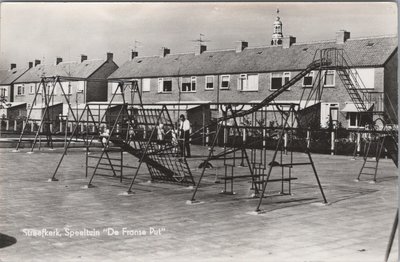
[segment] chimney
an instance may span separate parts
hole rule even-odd
[[[132,49],[131,54],[131,60],[135,59],[134,58],[138,56],[138,52],[137,51],[133,51]]]
[[[107,52],[107,62],[109,62],[113,60],[113,53]]]
[[[33,67],[33,62],[28,62],[28,67],[29,69]]]
[[[248,47],[248,42],[244,41],[238,41],[236,48],[236,53],[240,53],[241,52],[246,48]]]
[[[285,48],[289,48],[292,44],[296,43],[296,37],[290,36],[286,36],[282,38],[283,42],[282,40],[282,47]]]
[[[171,50],[168,49],[170,48],[162,47],[161,46],[160,53],[160,57],[165,57],[165,56],[170,54]]]
[[[62,62],[62,58],[61,57],[57,57],[56,60],[56,65],[57,65]]]
[[[195,53],[195,55],[199,55],[203,53],[203,52],[207,50],[207,46],[202,44],[198,45],[200,46],[196,46]]]
[[[41,62],[41,61],[36,59],[35,61],[34,59],[34,65],[36,66],[40,64]]]
[[[88,57],[86,56],[88,55],[81,54],[81,58],[80,61],[82,62],[86,61]]]
[[[11,63],[13,64],[10,64],[10,70],[15,69],[16,68],[16,64],[15,63]]]
[[[336,33],[336,43],[339,44],[344,44],[350,37],[350,32],[349,32],[345,30],[341,30],[337,32]]]

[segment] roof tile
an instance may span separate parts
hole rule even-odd
[[[223,74],[283,71],[290,70],[294,71],[306,68],[308,64],[312,62],[316,50],[331,47],[343,48],[348,55],[352,64],[357,67],[376,66],[382,66],[397,47],[397,37],[378,37],[376,38],[352,39],[347,40],[344,44],[338,44],[334,41],[329,41],[314,43],[295,44],[288,48],[282,48],[282,46],[273,46],[257,48],[248,48],[239,53],[234,50],[220,51],[206,51],[200,55],[188,54],[173,54],[162,57],[157,56],[151,57],[136,57],[132,60],[126,62],[109,77],[109,79],[176,76],[193,75]]]

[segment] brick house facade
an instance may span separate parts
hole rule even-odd
[[[84,107],[86,103],[94,101],[107,101],[107,77],[118,68],[117,64],[113,61],[113,53],[107,53],[106,59],[87,60],[87,56],[82,55],[79,62],[63,62],[61,58],[57,58],[55,64],[51,65],[41,65],[39,60],[35,61],[35,66],[15,82],[14,93],[14,101],[27,103],[27,111],[33,106],[32,115],[31,119],[40,119],[42,114],[43,108],[45,107],[44,102],[43,87],[40,85],[42,77],[50,77],[59,76],[61,84],[67,95],[72,108],[78,110]],[[50,104],[51,107],[57,108],[57,112],[65,116],[69,112],[67,103],[61,89],[57,83]],[[32,105],[36,91],[38,92],[36,103]],[[52,85],[51,82],[45,83],[49,89]],[[59,108],[61,104],[61,111]]]
[[[277,88],[304,69],[312,62],[315,52],[320,49],[335,47],[343,49],[349,57],[353,71],[357,71],[374,104],[374,110],[379,118],[379,111],[385,111],[391,117],[393,122],[397,123],[397,117],[392,112],[397,112],[397,37],[373,37],[354,39],[350,39],[350,32],[341,31],[336,34],[336,40],[310,43],[295,43],[295,38],[290,36],[282,39],[281,44],[258,48],[248,48],[248,42],[239,42],[237,49],[221,51],[207,51],[205,45],[200,45],[195,53],[185,54],[170,54],[169,49],[163,48],[158,56],[148,57],[139,57],[136,53],[132,53],[132,58],[124,64],[109,77],[108,97],[110,98],[117,84],[112,81],[123,79],[137,79],[144,103],[190,102],[197,103],[222,103],[226,102],[245,103],[261,101],[268,96]],[[359,117],[343,84],[335,71],[329,70],[320,103],[320,126],[326,127],[328,120],[333,117],[341,123],[343,127],[351,128],[360,126]],[[277,102],[299,101],[303,91],[311,81],[311,75],[306,79],[302,79],[277,98]],[[117,93],[114,101],[120,101],[120,97]],[[124,96],[130,98],[129,90]],[[318,72],[313,72],[315,78]]]
[[[14,102],[14,85],[16,80],[17,80],[32,67],[32,63],[30,62],[28,67],[19,69],[16,64],[11,64],[9,69],[4,70],[0,70],[0,117],[5,118],[14,119],[24,115],[25,110],[22,108],[26,107],[26,104],[22,102]]]

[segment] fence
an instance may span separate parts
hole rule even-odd
[[[285,135],[287,148],[284,149],[302,152],[308,148],[313,153],[344,155],[364,155],[369,141],[377,139],[378,130],[374,132],[362,130],[349,130],[341,128],[332,130],[326,129],[311,130],[301,129],[288,130],[288,136]],[[230,146],[234,140],[244,142],[248,148],[261,148],[265,143],[265,148],[269,150],[275,150],[277,145],[280,130],[279,127],[242,127],[240,132],[235,131],[231,126],[225,126],[227,132],[220,132],[217,142],[217,146],[223,146],[225,140],[227,146]],[[202,130],[193,135],[191,144],[210,146],[215,136],[217,125],[212,125],[206,128],[200,125],[193,125],[191,130]],[[50,122],[48,128],[53,135],[70,135],[77,123],[58,119]],[[22,130],[25,123],[25,119],[8,119],[2,118],[1,125],[2,137],[5,133],[19,135]],[[82,122],[77,128],[78,134],[95,132],[95,128],[93,124]],[[35,133],[39,129],[40,121],[33,120],[26,123],[26,134]],[[374,144],[369,151],[370,156],[375,154],[376,147]],[[386,153],[382,152],[382,158]]]

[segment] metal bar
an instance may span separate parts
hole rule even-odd
[[[69,146],[72,140],[74,135],[77,130],[77,126],[74,127],[76,128],[74,128],[70,138],[66,147],[65,148],[60,160],[55,170],[51,179],[53,181],[55,181],[55,176],[59,168],[64,157],[65,156]],[[80,117],[78,122],[80,121],[86,109],[86,107],[85,107],[83,112],[81,116]]]
[[[397,229],[398,225],[399,215],[399,209],[397,209],[395,217],[392,228],[390,235],[388,244],[386,250],[385,254],[385,258],[384,261],[387,262],[390,254],[393,243]]]
[[[257,207],[256,208],[256,212],[258,212],[260,211],[260,207],[264,196],[268,181],[272,171],[273,165],[271,164],[269,167],[269,169],[265,180],[267,181],[262,185],[262,192],[261,192]],[[284,132],[283,132],[287,123],[288,118],[286,118],[284,124],[282,125],[282,129],[273,157],[271,163],[273,163],[275,160],[281,143],[283,138]],[[292,107],[289,109],[290,110]]]
[[[40,86],[43,84],[43,80],[41,80],[37,89],[35,87],[35,95],[28,114],[26,122],[27,121],[29,121],[33,108],[33,107],[36,103],[36,101],[38,94],[38,90],[40,90]],[[22,141],[22,138],[25,131],[27,125],[24,125],[24,126],[21,132],[17,145],[15,150],[18,150]]]
[[[149,140],[146,145],[145,150],[144,150],[140,159],[138,167],[132,180],[130,186],[128,190],[128,194],[129,193],[133,192],[131,190],[134,182],[136,178],[142,164],[147,151],[151,142],[150,143],[150,139]],[[154,132],[155,132],[156,128],[153,128],[153,129],[151,133],[150,138],[153,136]],[[163,110],[164,109],[162,109],[161,114]]]
[[[209,154],[206,160],[205,160],[202,172],[196,186],[191,199],[192,202],[195,201],[195,196],[197,192],[202,179],[205,173],[206,167],[208,166],[209,160],[210,159],[211,159],[216,142],[218,138],[219,133],[221,128],[221,125],[218,125],[217,127],[216,136],[214,137],[212,145],[211,150],[209,150]]]

